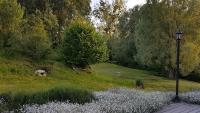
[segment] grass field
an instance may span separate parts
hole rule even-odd
[[[174,91],[175,89],[175,80],[172,80],[164,77],[160,77],[163,75],[159,75],[155,72],[145,71],[146,70],[133,69],[120,66],[112,64],[98,64],[93,66],[95,71],[96,71],[96,74],[101,75],[114,76],[118,76],[116,77],[121,79],[119,80],[127,81],[131,82],[133,84],[134,81],[138,79],[142,79],[144,82],[145,90],[150,90],[167,91]],[[180,91],[188,91],[193,90],[200,89],[200,84],[195,82],[184,80],[180,80]],[[136,87],[134,86],[130,85],[133,87]],[[120,71],[120,75],[119,73]]]
[[[26,60],[21,61],[19,60],[0,58],[0,93],[11,92],[11,93],[24,92],[28,92],[28,93],[40,91],[47,90],[54,87],[71,87],[90,90],[93,91],[105,90],[110,88],[123,87],[135,88],[135,80],[140,79],[144,81],[145,90],[152,90],[171,91],[175,91],[175,81],[162,77],[156,76],[155,72],[145,71],[144,70],[132,69],[112,64],[104,63],[100,64],[92,65],[93,72],[91,74],[84,72],[80,71],[76,72],[71,69],[60,63],[52,63],[53,67],[52,73],[46,77],[39,77],[34,75],[34,70],[38,64],[31,63],[30,61]],[[181,80],[180,83],[180,91],[187,91],[195,89],[200,89],[200,84],[191,81]]]

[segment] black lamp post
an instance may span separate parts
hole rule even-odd
[[[179,58],[180,54],[180,41],[182,37],[183,33],[179,31],[177,32],[176,33],[176,40],[177,54],[176,63],[177,67],[175,68],[177,68],[176,73],[176,92],[175,101],[179,101],[179,94],[178,96],[179,92],[179,78],[180,72],[179,68],[180,60]]]

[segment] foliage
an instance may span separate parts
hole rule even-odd
[[[60,46],[62,40],[60,36],[59,35],[59,27],[58,20],[56,16],[57,15],[54,15],[51,9],[48,9],[43,12],[43,13],[38,10],[36,11],[36,15],[40,15],[39,16],[43,21],[44,27],[48,35],[49,39],[51,42],[51,47],[55,49],[56,48],[59,46]]]
[[[27,56],[35,60],[40,60],[46,57],[48,54],[50,47],[50,45],[47,33],[45,29],[45,27],[42,20],[38,16],[34,15],[30,15],[25,21],[23,25],[22,35],[22,39],[19,41],[21,42],[20,45],[21,50],[20,51]]]
[[[98,31],[108,36],[109,38],[107,42],[108,48],[110,50],[109,53],[109,60],[112,60],[112,56],[114,49],[113,51],[112,42],[113,44],[111,37],[114,38],[115,33],[117,33],[117,25],[119,22],[119,18],[123,13],[125,10],[125,1],[123,0],[113,0],[112,3],[108,3],[110,2],[106,0],[100,0],[98,6],[94,8],[93,14],[95,18],[100,20],[101,23],[98,25],[97,26]]]
[[[64,33],[64,28],[69,25],[69,24],[73,18],[77,15],[79,15],[85,17],[89,15],[90,13],[91,8],[90,7],[90,0],[47,0],[18,0],[18,4],[19,2],[25,9],[25,16],[32,15],[30,14],[40,15],[41,19],[44,21],[45,29],[46,30],[51,41],[51,47],[55,49],[56,48],[57,48],[61,45]],[[37,13],[40,12],[39,14]]]
[[[131,67],[132,65],[132,67],[136,65],[136,61],[135,61],[134,57],[136,54],[136,50],[134,40],[131,38],[115,38],[110,40],[111,44],[110,42],[111,46],[111,51],[110,49],[111,53],[112,61],[116,61],[116,63],[121,65]]]
[[[69,24],[72,18],[76,15],[80,15],[82,16],[89,15],[91,9],[90,8],[90,0],[80,0],[82,1],[76,0],[50,0],[49,2],[50,6],[52,9],[54,13],[57,17],[58,18],[60,27],[64,27]]]
[[[90,0],[81,0],[83,1],[75,0],[41,0],[18,0],[19,3],[26,8],[26,15],[35,13],[36,10],[38,10],[42,12],[45,12],[48,8],[52,9],[54,14],[59,18],[59,21],[64,22],[73,16],[73,14],[77,13],[83,16],[89,14],[91,9],[90,8]],[[65,23],[59,23],[60,25]]]
[[[19,4],[20,2],[21,6],[25,7],[26,11],[25,9],[25,13],[26,15],[34,13],[36,10],[45,11],[48,6],[47,2],[48,4],[47,0],[17,0]]]
[[[3,47],[3,49],[8,48],[14,45],[15,43],[16,38],[18,38],[19,33],[20,25],[22,21],[24,11],[23,10],[21,6],[17,2],[17,0],[0,0],[0,48]]]
[[[54,88],[46,91],[38,92],[30,94],[20,93],[14,95],[10,94],[4,94],[0,95],[5,101],[3,104],[4,104],[10,109],[14,109],[18,108],[23,105],[28,104],[44,104],[48,102],[54,101],[58,101],[62,102],[67,101],[73,103],[77,103],[82,104],[87,102],[91,102],[94,99],[93,94],[88,91],[79,89],[69,88],[61,88],[57,87],[59,88]]]
[[[197,72],[200,63],[199,56],[200,51],[199,47],[199,32],[200,24],[195,24],[200,22],[198,18],[200,14],[199,8],[200,2],[196,0],[190,0],[192,1],[184,0],[184,2],[181,0],[174,1],[166,0],[157,1],[159,0],[148,0],[147,3],[141,6],[137,6],[130,10],[126,12],[120,17],[118,27],[119,34],[117,37],[122,40],[127,39],[125,42],[121,41],[115,45],[115,39],[113,42],[113,46],[110,51],[114,53],[114,58],[116,58],[111,60],[117,60],[117,62],[121,62],[119,58],[123,55],[116,51],[121,47],[123,48],[120,50],[124,50],[123,54],[126,59],[133,59],[129,61],[135,61],[139,66],[146,67],[157,70],[170,75],[171,76],[175,76],[176,62],[176,38],[175,33],[179,30],[184,32],[183,38],[181,41],[181,65],[180,63],[181,71],[181,75],[186,76],[195,71]],[[126,53],[126,48],[132,48],[132,47],[136,49],[130,50]],[[129,40],[134,40],[130,45],[126,45],[131,41]],[[128,55],[131,53],[131,56]]]
[[[137,51],[136,60],[139,64],[146,66],[157,68],[159,68],[163,66],[167,66],[170,64],[165,64],[169,62],[167,58],[168,58],[168,53],[170,48],[172,44],[175,40],[168,38],[166,33],[162,32],[161,21],[160,21],[162,17],[162,13],[158,13],[162,10],[158,9],[161,7],[157,4],[146,4],[142,7],[141,8],[139,14],[141,20],[137,23],[135,31],[135,43]]]
[[[116,31],[116,27],[119,20],[120,14],[121,16],[125,9],[125,4],[124,0],[114,0],[112,4],[108,4],[110,3],[108,1],[100,0],[99,5],[99,6],[94,9],[93,13],[96,18],[100,19],[100,20],[103,24],[104,25],[99,26],[103,28],[103,32],[110,36],[112,36],[112,34]]]
[[[170,2],[171,1],[165,2],[150,2],[150,0],[148,5],[148,3],[141,8],[141,20],[138,24],[136,34],[137,32],[136,39],[136,46],[138,54],[138,60],[144,65],[151,66],[155,65],[158,67],[169,70],[171,68],[175,68],[175,54],[176,56],[175,47],[176,47],[175,40],[175,36],[174,34],[178,28],[184,31],[184,38],[182,42],[181,61],[181,73],[183,76],[187,75],[193,71],[199,64],[199,51],[196,49],[199,48],[198,39],[198,34],[199,34],[196,30],[200,28],[199,25],[191,22],[191,19],[196,22],[200,21],[196,17],[200,14],[197,7],[200,5],[198,1],[188,1],[182,2],[178,1],[170,3]],[[194,50],[196,54],[193,54],[188,57],[188,53],[194,53]],[[172,7],[177,4],[181,7]],[[195,14],[191,14],[190,12],[195,12]],[[170,5],[168,4],[172,4],[172,6],[166,7]],[[184,10],[186,8],[189,10]]]
[[[96,32],[94,27],[90,23],[83,19],[76,19],[70,24],[69,28],[67,28],[65,32],[65,36],[63,46],[63,51],[64,59],[66,64],[74,65],[82,67],[84,67],[89,64],[99,62],[106,61],[107,59],[107,49],[104,36],[101,35]]]
[[[121,65],[131,67],[136,67],[138,63],[135,58],[136,54],[137,54],[137,50],[135,44],[135,39],[134,41],[135,35],[135,29],[138,19],[138,17],[139,7],[135,7],[128,12],[122,13],[124,14],[119,17],[119,22],[117,26],[118,31],[114,34],[112,39],[110,39],[110,44],[111,60],[116,62]]]
[[[136,88],[140,88],[144,89],[144,84],[143,80],[139,79],[137,79],[136,82]]]

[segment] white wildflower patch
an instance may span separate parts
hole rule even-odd
[[[66,102],[51,102],[46,104],[40,105],[26,105],[22,107],[21,112],[26,113],[151,113],[159,109],[165,105],[170,103],[174,95],[174,94],[170,93],[158,92],[145,92],[136,90],[124,89],[113,89],[108,91],[100,92],[95,92],[94,94],[97,99],[97,100],[90,103],[87,103],[83,105],[79,104],[74,104]]]
[[[5,104],[5,99],[4,98],[0,98],[0,106],[4,104]]]
[[[199,104],[200,104],[200,91],[191,91],[193,92],[189,92],[181,94],[181,100],[188,103]]]

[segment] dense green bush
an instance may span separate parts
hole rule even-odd
[[[48,54],[50,50],[50,43],[46,30],[44,29],[44,25],[42,20],[38,16],[34,15],[28,16],[24,23],[22,33],[22,39],[20,41],[20,48],[22,53],[27,56],[35,60],[41,60],[41,59],[46,57]]]
[[[75,65],[75,66],[84,67],[89,64],[103,61],[107,60],[107,49],[105,37],[97,33],[93,25],[85,20],[83,19],[75,19],[65,31],[65,35],[64,39],[63,50],[64,59],[66,64]]]
[[[143,80],[139,79],[137,79],[136,82],[136,88],[144,89],[144,84]]]
[[[93,94],[91,92],[84,90],[72,88],[54,88],[46,91],[33,93],[29,94],[25,93],[9,94],[1,94],[0,97],[1,97],[5,100],[4,107],[5,109],[5,105],[8,109],[13,109],[18,108],[22,105],[29,104],[44,104],[48,102],[57,101],[62,101],[60,102],[67,101],[71,103],[76,103],[83,104],[87,102],[91,102],[94,98]]]

